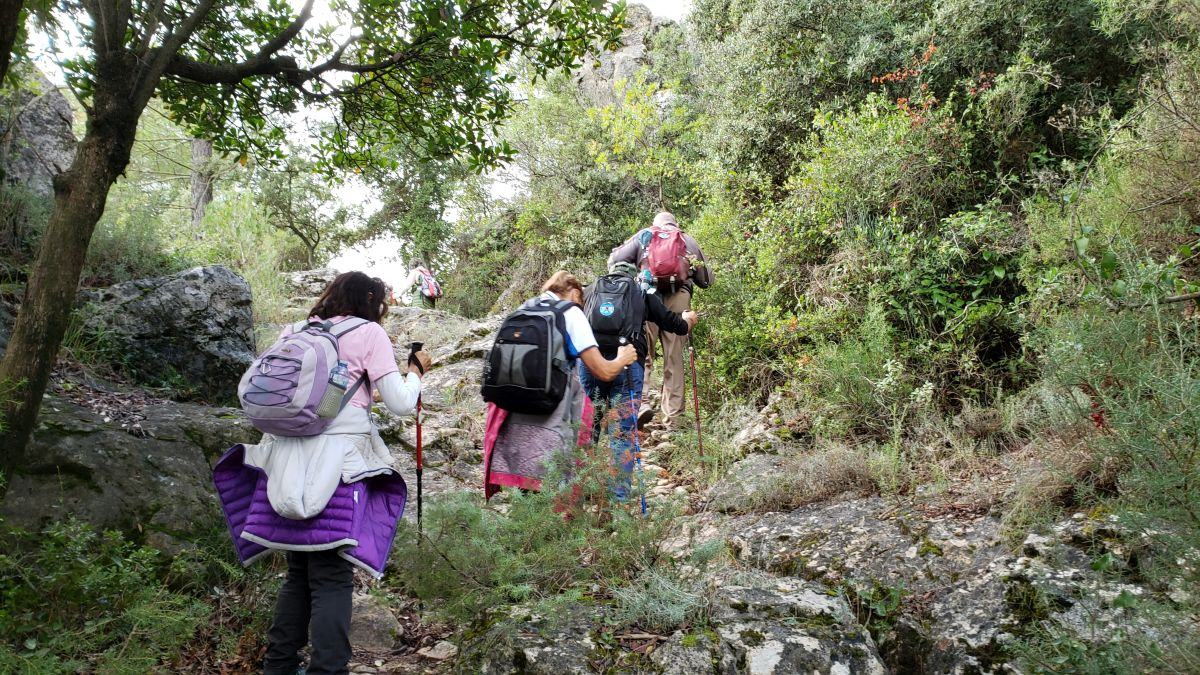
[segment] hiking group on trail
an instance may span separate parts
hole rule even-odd
[[[255,359],[237,387],[240,404],[263,436],[258,445],[234,445],[217,462],[212,476],[239,559],[247,566],[273,550],[286,551],[288,570],[275,607],[264,664],[265,674],[346,673],[351,653],[349,634],[355,566],[378,578],[383,574],[409,491],[369,416],[372,398],[399,416],[417,415],[418,502],[420,506],[421,442],[420,400],[423,376],[432,363],[419,342],[414,344],[403,369],[382,323],[393,295],[383,280],[348,271],[329,284],[304,320],[284,328],[276,342]],[[663,353],[663,411],[668,427],[676,427],[683,413],[683,345],[699,318],[689,307],[694,286],[708,287],[713,278],[694,239],[682,232],[671,213],[662,212],[647,227],[613,250],[607,273],[586,289],[574,274],[559,270],[546,281],[540,293],[506,317],[485,360],[481,393],[488,406],[484,444],[484,491],[487,499],[504,487],[538,491],[552,466],[567,480],[575,468],[576,447],[591,445],[607,431],[611,460],[609,492],[620,503],[632,496],[631,478],[640,453],[637,430],[647,371],[660,339]],[[418,261],[402,288],[418,285],[421,306],[432,310],[443,291],[427,267]],[[301,649],[312,644],[307,671],[301,669]]]

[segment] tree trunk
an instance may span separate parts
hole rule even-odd
[[[54,206],[36,258],[32,266],[22,302],[0,368],[0,392],[8,392],[0,402],[4,422],[0,437],[0,467],[8,474],[23,467],[24,449],[35,426],[36,419],[74,303],[90,240],[96,224],[103,213],[110,188],[128,164],[141,107],[130,104],[128,96],[117,92],[123,87],[101,80],[97,86],[86,132],[69,169],[54,179]]]
[[[11,62],[12,52],[19,29],[19,20],[24,0],[0,0],[0,85],[6,76]]]
[[[208,205],[213,200],[213,174],[211,169],[212,145],[210,141],[199,139],[191,139],[191,214],[195,237],[202,238],[201,224]]]

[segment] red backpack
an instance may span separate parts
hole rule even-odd
[[[647,268],[661,290],[669,289],[673,291],[680,286],[690,277],[691,267],[687,254],[687,249],[683,231],[673,225],[658,225],[650,228],[650,240],[643,250],[643,265]]]
[[[430,271],[424,267],[418,267],[418,272],[420,276],[420,291],[426,298],[437,299],[442,297],[442,289]]]

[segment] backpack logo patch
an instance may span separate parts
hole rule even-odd
[[[599,306],[599,311],[602,316],[608,317],[613,315],[615,311],[615,307],[614,303],[610,301],[606,301]]]

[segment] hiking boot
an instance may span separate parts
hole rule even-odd
[[[644,429],[653,419],[655,415],[655,411],[653,407],[649,406],[643,406],[640,411],[637,417],[637,425],[639,430]]]

